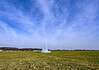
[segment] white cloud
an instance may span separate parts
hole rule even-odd
[[[53,1],[45,0],[37,0],[36,4],[38,5],[40,9],[43,13],[44,14],[44,18],[43,18],[40,26],[38,27],[34,21],[32,19],[31,15],[27,14],[27,15],[21,10],[10,4],[6,2],[2,3],[2,7],[4,7],[5,11],[4,10],[0,10],[0,18],[5,17],[16,22],[18,26],[22,28],[27,33],[20,33],[18,32],[13,28],[7,24],[8,23],[1,20],[0,21],[0,43],[3,44],[18,46],[27,46],[29,45],[30,47],[35,45],[37,47],[44,46],[44,42],[46,39],[49,47],[50,45],[50,48],[83,48],[93,48],[93,46],[96,46],[96,48],[99,44],[97,44],[97,42],[96,38],[94,38],[95,32],[93,35],[93,33],[96,29],[96,25],[93,25],[97,22],[93,19],[95,19],[97,14],[97,9],[96,2],[94,3],[92,2],[84,4],[86,5],[82,5],[78,4],[78,5],[80,8],[81,9],[78,9],[82,11],[75,15],[76,16],[68,23],[67,21],[67,19],[69,15],[69,8],[65,8],[65,10],[66,14],[61,13],[64,15],[66,15],[66,17],[65,18],[61,16],[59,17],[61,18],[56,18],[53,14],[52,10],[50,9],[55,5],[51,5],[54,4]],[[55,23],[59,23],[61,25],[57,25],[55,28]],[[66,26],[67,22],[68,24],[71,23],[69,26]],[[49,31],[48,28],[48,26],[49,27]],[[32,6],[31,9],[32,11]],[[99,28],[98,26],[97,29]],[[32,12],[31,10],[30,12]],[[47,31],[48,30],[48,33]]]

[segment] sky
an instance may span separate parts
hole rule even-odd
[[[0,47],[9,47],[28,48],[44,48],[45,46],[49,48],[50,49],[94,49],[98,50],[99,48],[99,0],[0,0]]]

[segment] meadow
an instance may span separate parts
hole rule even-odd
[[[29,51],[3,51],[1,52],[0,53],[0,70],[99,70],[99,51],[53,51],[50,53],[44,53]]]

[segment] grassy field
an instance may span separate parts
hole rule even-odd
[[[4,52],[0,52],[0,70],[99,70],[99,51],[53,51],[50,53],[44,53],[29,51],[18,51],[6,52],[2,51]]]

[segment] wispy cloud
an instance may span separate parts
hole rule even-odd
[[[0,4],[0,43],[1,45],[5,45],[21,47],[43,47],[44,45],[44,40],[48,41],[47,42],[48,47],[52,48],[75,49],[79,48],[92,49],[98,49],[99,43],[98,45],[99,40],[98,35],[99,35],[98,28],[99,30],[99,25],[97,25],[98,21],[96,21],[99,9],[98,8],[98,0],[90,1],[79,1],[73,2],[67,1],[64,0],[63,2],[59,0],[38,0],[32,1],[34,0],[29,0],[33,4],[29,5],[28,3],[29,10],[28,12],[24,11],[18,7],[15,6],[19,3],[15,0],[15,3],[11,2],[10,0],[8,1],[4,0],[4,1],[2,0]],[[35,18],[39,18],[40,20],[35,19]],[[75,6],[71,4],[75,3]],[[23,8],[25,5],[24,3]],[[35,11],[37,12],[34,12]]]

